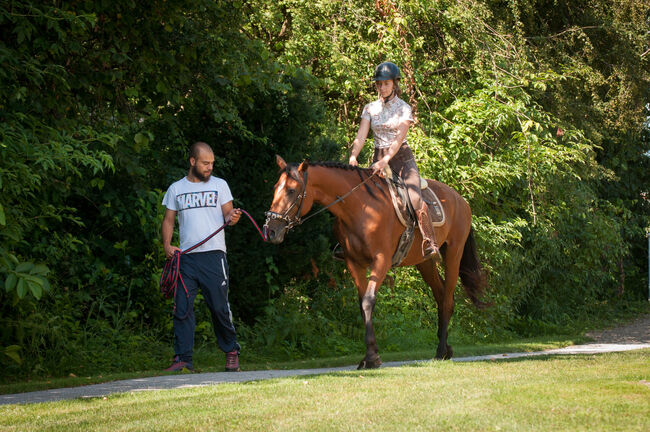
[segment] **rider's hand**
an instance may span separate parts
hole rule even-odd
[[[165,245],[164,248],[165,254],[167,258],[171,258],[174,255],[175,251],[181,252],[180,251],[180,249],[178,247],[170,245]]]
[[[351,155],[349,159],[349,165],[356,166],[358,166],[358,162],[356,156]]]
[[[235,225],[239,220],[242,214],[241,209],[237,208],[231,211],[228,216],[228,225]]]
[[[383,172],[384,168],[389,164],[383,159],[379,159],[378,161],[373,164],[372,163],[371,169],[373,170],[373,174],[375,174],[381,176],[383,175]]]

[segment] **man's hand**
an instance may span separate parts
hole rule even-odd
[[[171,246],[171,245],[175,221],[176,219],[177,211],[171,210],[167,208],[164,215],[161,229],[162,235],[162,241],[164,248],[165,254],[167,258],[171,258],[176,250],[180,251],[179,247]]]
[[[180,252],[180,250],[178,247],[170,245],[165,245],[164,248],[165,254],[167,258],[171,258],[174,254],[176,251]]]
[[[349,165],[356,166],[358,166],[358,162],[356,156],[352,155],[351,155],[349,159]]]
[[[237,208],[234,208],[227,216],[227,221],[230,226],[234,225],[238,222],[240,218],[242,213],[241,209]]]

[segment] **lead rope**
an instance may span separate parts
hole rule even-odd
[[[183,280],[180,271],[180,262],[181,256],[190,252],[200,246],[204,244],[227,226],[228,221],[200,242],[183,251],[175,251],[172,257],[166,260],[160,279],[160,288],[161,292],[165,298],[174,298],[173,314],[177,319],[184,320],[189,315],[189,307],[186,314],[182,317],[176,317],[176,296],[178,287],[179,280],[185,292],[187,298],[189,298],[189,293]],[[264,241],[267,241],[267,226],[264,227],[264,233],[247,211],[240,209],[250,220],[253,224]]]

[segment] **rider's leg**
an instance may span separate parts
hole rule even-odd
[[[435,234],[428,211],[428,207],[422,198],[421,192],[419,171],[411,151],[407,146],[403,146],[390,162],[394,161],[395,169],[399,169],[399,174],[405,182],[410,200],[418,219],[418,223],[423,239],[422,248],[422,252],[425,258],[434,258],[437,262],[440,258],[439,250],[435,238]]]

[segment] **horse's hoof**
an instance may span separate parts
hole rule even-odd
[[[367,360],[365,359],[361,361],[357,369],[357,370],[366,369],[374,369],[379,368],[382,363],[379,357],[378,357],[374,360]]]
[[[447,345],[446,344],[446,348],[444,350],[438,349],[435,358],[437,360],[447,360],[452,358],[453,354],[453,350],[451,346]]]

